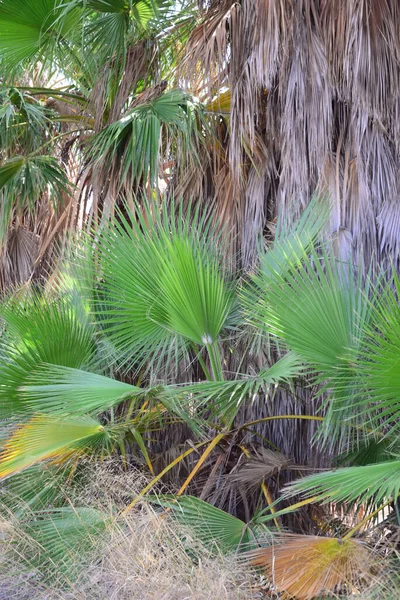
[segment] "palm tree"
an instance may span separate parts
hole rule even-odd
[[[44,260],[56,241],[62,239],[65,233],[82,227],[103,224],[112,216],[121,196],[129,200],[141,189],[149,195],[166,184],[178,148],[184,165],[194,163],[202,145],[196,133],[201,126],[202,116],[198,104],[179,89],[165,90],[173,64],[175,50],[190,24],[190,10],[175,11],[175,2],[144,0],[74,1],[66,3],[53,0],[41,1],[32,12],[28,0],[6,1],[0,2],[1,104],[0,114],[2,138],[0,187],[2,196],[2,227],[3,287],[24,281],[51,266]]]
[[[289,513],[270,510],[288,470],[325,465],[341,450],[351,467],[306,479],[291,489],[322,500],[375,503],[367,517],[398,499],[398,460],[389,460],[396,453],[398,304],[389,286],[380,298],[379,266],[392,287],[400,286],[388,266],[398,267],[397,188],[398,8],[393,2],[366,0],[357,3],[291,2],[206,1],[198,9],[152,0],[44,0],[33,7],[27,0],[0,0],[1,109],[1,164],[0,168],[2,288],[47,272],[56,242],[81,226],[95,227],[95,254],[83,247],[84,267],[63,280],[62,294],[16,296],[2,307],[6,328],[2,390],[5,418],[16,416],[20,426],[5,444],[1,461],[4,476],[35,468],[37,460],[77,458],[89,451],[101,456],[130,448],[152,471],[159,422],[169,432],[171,451],[179,462],[195,456],[193,448],[182,447],[189,430],[205,443],[200,460],[191,462],[181,489],[196,493],[245,520],[234,521],[239,541],[246,520],[253,528]],[[165,187],[172,213],[188,225],[182,231],[165,213],[160,221],[157,202],[148,210],[134,198],[158,199]],[[254,505],[241,491],[252,482],[269,508],[258,524]],[[309,202],[315,192],[333,198],[329,218]],[[315,237],[324,226],[334,249],[314,248]],[[38,490],[28,501],[45,503],[40,476]],[[192,213],[205,241],[191,234]],[[273,250],[259,253],[264,240],[274,241]],[[206,212],[215,216],[213,225],[198,216]],[[282,383],[276,394],[269,394],[271,385]],[[265,444],[282,452],[265,454]],[[217,477],[224,476],[224,486],[216,490]],[[72,478],[74,465],[62,475]],[[315,432],[318,444],[310,447]]]
[[[149,464],[148,452],[140,434],[149,432],[152,422],[183,421],[197,436],[207,434],[210,429],[226,429],[226,434],[218,434],[210,449],[243,424],[236,420],[241,407],[252,393],[267,394],[271,385],[290,380],[301,370],[296,356],[289,354],[272,365],[266,361],[258,373],[243,377],[227,371],[223,350],[227,344],[232,352],[255,334],[248,332],[238,301],[238,279],[229,272],[223,252],[225,242],[218,231],[195,212],[189,220],[175,220],[166,206],[158,216],[150,207],[143,216],[128,221],[120,214],[120,224],[103,229],[93,254],[90,241],[75,265],[60,274],[57,283],[40,292],[24,288],[5,301],[2,310],[4,325],[2,408],[6,424],[25,422],[6,443],[3,450],[3,477],[17,473],[50,456],[62,456],[67,450],[79,454],[82,447],[99,446],[102,451],[113,452],[127,436]],[[122,412],[115,413],[106,427],[94,418],[121,405]],[[163,439],[164,451],[173,443],[182,444],[187,439]]]
[[[332,252],[316,241],[324,223],[314,205],[289,236],[282,237],[279,227],[275,246],[260,255],[260,266],[247,282],[238,282],[226,266],[225,237],[194,211],[191,220],[175,219],[168,208],[156,216],[150,207],[144,216],[119,217],[119,225],[103,229],[95,245],[82,249],[83,261],[68,269],[55,289],[12,297],[1,307],[5,327],[1,349],[3,356],[1,397],[6,439],[0,459],[0,473],[20,495],[18,502],[12,493],[7,506],[17,508],[29,531],[39,518],[36,531],[41,544],[60,554],[67,540],[54,542],[54,528],[80,529],[57,491],[58,480],[83,482],[86,455],[100,458],[118,451],[126,461],[128,447],[154,477],[124,510],[131,510],[174,466],[191,457],[176,495],[150,498],[193,527],[207,544],[229,551],[265,544],[272,534],[279,545],[276,581],[280,588],[303,599],[373,573],[371,554],[354,536],[386,509],[393,517],[400,487],[398,452],[399,381],[397,364],[400,315],[397,299],[400,283],[395,273],[390,286],[377,285],[355,274],[353,266],[337,260]],[[319,424],[319,444],[332,454],[340,447],[346,467],[301,478],[282,493],[282,472],[312,470],[313,464],[300,465],[256,432],[257,421],[280,421],[309,419]],[[287,516],[306,504],[345,503],[348,509],[364,505],[365,516],[346,529],[341,537],[288,537],[280,532]],[[276,385],[285,386],[306,374],[326,401],[325,415],[282,414],[279,406],[274,405]],[[223,350],[225,345],[234,355],[246,341],[249,349],[261,339],[271,348],[278,346],[284,357],[274,364],[266,362],[252,377],[227,371]],[[239,411],[257,395],[272,406],[273,415],[244,423]],[[157,447],[153,431],[164,428],[163,451],[176,444],[180,449],[169,464],[155,473]],[[85,514],[85,507],[77,507],[78,519],[103,531],[115,515]],[[252,561],[270,571],[275,562],[268,547],[250,555]],[[202,370],[195,383],[178,383],[187,381],[194,353]],[[305,552],[309,558],[296,585],[292,575]],[[45,518],[49,503],[57,508],[54,527]],[[169,429],[178,423],[185,425],[183,438]],[[49,468],[38,472],[37,465],[46,460]],[[300,494],[304,497],[292,505],[289,497]],[[123,380],[136,374],[130,383]]]
[[[35,147],[41,166],[53,162],[33,188],[43,190],[43,201],[26,203],[19,191],[25,179],[17,143],[4,152],[5,182],[16,171],[5,192],[8,208],[3,231],[10,231],[3,252],[4,286],[49,271],[53,245],[64,233],[86,224],[103,227],[123,197],[133,206],[133,195],[144,190],[147,197],[155,197],[165,189],[167,195],[183,200],[184,207],[196,202],[214,214],[218,224],[224,223],[233,265],[251,269],[260,243],[274,238],[276,215],[290,223],[304,210],[315,191],[331,196],[333,205],[328,226],[338,257],[361,263],[364,273],[397,258],[396,100],[397,69],[395,25],[398,17],[395,6],[365,0],[352,9],[343,3],[333,11],[327,2],[281,3],[245,2],[203,2],[197,11],[181,3],[145,1],[69,2],[43,2],[35,12],[35,28],[26,22],[26,4],[3,1],[0,6],[0,46],[7,86],[25,82],[28,106],[38,97],[41,109],[56,111],[49,117],[58,132],[51,131],[43,149],[43,136],[39,130]],[[315,401],[301,389],[295,403],[290,395],[281,392],[280,401],[284,411],[293,410],[301,397],[303,413]],[[293,422],[273,438],[278,445],[304,435],[303,426]],[[20,147],[26,155],[25,137],[33,135],[22,112],[16,112],[21,124],[12,131],[21,131]],[[185,89],[202,100],[205,109],[179,88]],[[54,157],[62,160],[64,167],[55,171]],[[53,85],[55,72],[65,86]],[[27,80],[27,70],[35,73],[35,81]],[[65,169],[72,187],[66,192]],[[379,85],[374,86],[368,76],[372,72]],[[260,426],[260,434],[271,435],[269,430]],[[265,409],[255,406],[254,415]],[[249,373],[252,365],[241,365]]]
[[[398,180],[396,173],[398,162],[397,91],[399,75],[397,27],[400,19],[397,3],[389,1],[367,0],[356,3],[317,1],[263,1],[209,0],[199,3],[198,23],[187,40],[179,65],[179,72],[188,89],[198,95],[213,116],[218,145],[204,159],[202,170],[190,171],[180,189],[187,198],[195,188],[200,203],[212,204],[218,218],[231,226],[234,253],[241,268],[251,270],[258,255],[257,246],[273,239],[276,216],[291,225],[316,193],[331,197],[332,209],[327,227],[337,258],[356,263],[364,274],[390,268],[392,262],[398,267]],[[314,394],[300,389],[295,402],[284,393],[280,393],[280,403],[286,412],[314,405]],[[305,438],[304,453],[310,446],[302,424],[290,423],[282,427],[281,435],[272,439],[279,446],[286,440]],[[253,413],[267,415],[264,408],[256,406]],[[259,433],[268,436],[271,432],[263,426]],[[298,451],[298,445],[287,449],[291,454]],[[311,456],[296,456],[302,463]]]
[[[35,80],[51,88],[33,91],[31,80],[28,105],[36,98],[53,97],[49,107],[58,108],[57,123],[74,123],[75,133],[63,130],[57,146],[45,149],[74,159],[75,170],[69,179],[80,184],[74,202],[67,202],[70,222],[79,224],[89,211],[95,223],[100,220],[105,205],[105,218],[112,214],[115,200],[122,193],[129,196],[137,187],[156,187],[155,171],[174,194],[212,207],[220,222],[230,224],[231,247],[241,266],[251,267],[258,243],[269,232],[278,213],[291,222],[304,208],[316,191],[330,194],[333,204],[328,230],[334,238],[337,255],[362,261],[364,271],[397,257],[397,106],[399,71],[397,31],[398,11],[394,1],[363,0],[353,7],[344,2],[334,6],[324,0],[270,3],[229,0],[200,2],[197,11],[179,3],[150,0],[73,1],[66,4],[51,0],[38,4],[31,20],[24,0],[9,2],[2,0],[0,9],[3,82],[13,86],[26,80],[28,70],[35,73]],[[183,94],[177,94],[153,111],[165,78],[201,98],[207,108],[207,127],[213,136],[206,138],[203,119],[198,136],[199,116]],[[150,94],[153,98],[138,119],[134,108]],[[88,135],[103,130],[102,135],[83,152]],[[143,181],[142,164],[150,169],[150,186]],[[54,72],[68,87],[53,86]],[[49,229],[60,231],[59,219],[67,220],[62,214]],[[15,154],[15,147],[4,152],[6,159]],[[126,111],[135,118],[123,121]],[[190,119],[182,133],[181,123]],[[175,115],[167,112],[174,105]]]

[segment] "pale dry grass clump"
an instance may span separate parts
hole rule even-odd
[[[239,600],[262,598],[261,592],[250,573],[239,567],[235,557],[212,556],[191,537],[190,533],[154,513],[150,508],[146,507],[140,514],[127,516],[119,526],[113,529],[110,540],[104,553],[98,561],[93,562],[74,587],[74,594],[62,596],[66,599],[89,600],[107,599],[112,600]]]
[[[15,564],[9,581],[3,569],[0,600],[26,600],[33,598],[39,600],[123,600],[255,600],[263,597],[254,577],[238,565],[235,557],[212,556],[193,539],[189,533],[156,514],[150,507],[144,507],[140,513],[129,515],[109,529],[107,542],[100,552],[101,542],[88,561],[76,554],[76,579],[67,590],[63,576],[41,586],[39,575],[24,570],[16,577]]]
[[[121,517],[121,508],[127,505],[144,486],[145,479],[140,471],[123,472],[111,464],[103,464],[99,467],[91,464],[88,479],[79,494],[66,490],[70,506],[90,507],[105,514],[107,522],[105,529],[98,537],[87,531],[94,543],[88,552],[77,542],[67,546],[65,554],[73,568],[66,576],[65,566],[49,562],[40,545],[30,539],[12,516],[0,523],[0,600],[238,600],[257,600],[264,597],[256,577],[233,556],[213,555],[194,538],[189,530],[181,527],[167,515],[158,513],[147,502]],[[85,538],[84,523],[81,537]]]

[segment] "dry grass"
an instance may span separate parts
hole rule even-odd
[[[236,557],[213,556],[192,537],[191,533],[157,513],[147,504],[112,523],[100,537],[87,557],[78,547],[70,549],[74,566],[74,575],[69,578],[69,586],[65,586],[65,575],[55,567],[51,580],[45,584],[41,583],[43,573],[23,565],[25,552],[34,546],[36,550],[35,560],[40,551],[12,521],[0,521],[0,600],[215,600],[251,600],[262,599],[263,595],[255,576],[238,564]],[[108,513],[118,510],[142,488],[143,476],[137,472],[117,472],[112,468],[108,469],[93,467],[90,481],[79,502]],[[70,499],[75,506],[78,499],[70,495]],[[14,547],[10,556],[10,542]]]
[[[73,593],[61,596],[65,600],[72,598],[76,599],[95,600],[102,598],[124,600],[176,600],[251,599],[261,598],[261,594],[256,592],[251,576],[239,568],[234,558],[212,557],[185,532],[172,529],[169,523],[161,519],[150,510],[145,510],[138,516],[133,515],[125,520],[123,527],[116,528],[103,556],[97,564],[93,563],[76,586]],[[194,551],[199,558],[194,563],[189,556]]]

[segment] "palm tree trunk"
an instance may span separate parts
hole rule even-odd
[[[393,258],[398,265],[400,211],[398,170],[400,166],[399,144],[400,6],[396,0],[361,0],[357,2],[322,0],[241,0],[216,0],[201,3],[202,20],[187,44],[183,70],[189,82],[196,66],[201,62],[210,97],[225,85],[230,87],[231,105],[228,119],[230,135],[228,145],[231,176],[236,185],[235,200],[229,220],[236,225],[242,265],[247,269],[254,258],[255,239],[262,238],[268,220],[280,213],[290,220],[299,214],[315,193],[328,194],[332,200],[332,213],[329,229],[341,254],[354,251],[364,270],[386,264]],[[226,186],[214,204],[226,207]],[[213,172],[210,179],[216,180],[217,173]]]

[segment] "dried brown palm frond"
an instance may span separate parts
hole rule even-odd
[[[280,63],[285,60],[285,52],[293,32],[293,7],[291,3],[274,1],[256,0],[252,3],[245,3],[245,30],[253,32],[248,63],[252,81],[267,89],[271,87],[280,67]]]
[[[209,112],[220,115],[229,115],[231,106],[231,92],[229,88],[228,88],[223,91],[219,92],[215,97],[205,104],[205,109]]]
[[[230,95],[229,136],[225,143],[232,172],[242,177],[237,200],[238,213],[231,215],[242,223],[243,238],[237,245],[244,248],[244,266],[251,265],[252,240],[262,235],[266,222],[280,212],[293,219],[305,207],[316,190],[332,195],[334,207],[330,227],[333,236],[346,230],[356,258],[362,260],[365,269],[393,258],[398,261],[396,228],[400,218],[398,177],[400,138],[399,116],[400,48],[398,33],[400,25],[400,6],[388,0],[362,0],[355,5],[341,0],[335,3],[325,0],[302,0],[298,2],[281,2],[277,0],[246,0],[240,3],[216,1],[201,3],[201,20],[187,43],[181,65],[183,75],[190,81],[190,73],[196,72],[196,81],[202,81],[202,90],[208,89],[213,106],[217,106],[215,96],[222,85],[228,86]],[[268,149],[263,160],[265,177],[264,185],[244,167],[243,153],[246,146],[255,156],[257,135]]]
[[[11,216],[10,226],[3,240],[0,255],[0,288],[3,292],[8,288],[25,283],[31,280],[36,280],[47,276],[57,254],[57,245],[63,237],[68,225],[66,217],[70,201],[69,194],[65,192],[60,194],[58,206],[54,206],[52,200],[46,193],[39,197],[34,208],[13,212]]]
[[[213,555],[189,527],[173,522],[158,513],[147,502],[134,512],[114,518],[141,489],[148,482],[142,471],[132,468],[128,471],[123,469],[119,460],[104,460],[101,465],[82,463],[82,467],[87,475],[84,485],[73,488],[64,480],[58,484],[57,498],[67,500],[66,516],[69,510],[82,518],[75,521],[73,536],[67,519],[61,520],[61,528],[53,517],[57,511],[49,511],[38,516],[25,505],[25,520],[45,521],[49,516],[49,535],[39,538],[16,517],[13,511],[3,506],[0,521],[0,569],[2,585],[0,597],[9,600],[98,600],[102,598],[117,598],[121,600],[183,600],[187,599],[206,600],[217,597],[223,600],[262,600],[263,595],[256,578],[249,569],[240,564],[236,556]],[[97,514],[105,515],[109,525],[99,533],[89,529],[83,515]],[[54,561],[54,548],[59,543],[64,552],[60,560]],[[73,564],[73,575],[66,569]],[[195,563],[189,556],[199,557]],[[53,561],[45,562],[49,554]]]
[[[246,185],[244,214],[240,216],[240,222],[242,227],[239,241],[242,267],[247,271],[250,270],[254,263],[258,248],[262,246],[262,234],[266,218],[266,213],[268,208],[265,202],[265,195],[270,184],[270,180],[266,175],[265,170],[261,172],[253,166],[247,177]]]
[[[39,236],[22,225],[11,230],[8,236],[8,246],[6,252],[10,267],[10,278],[13,283],[18,284],[25,282],[31,277],[33,271],[33,267],[37,258],[39,249]]]
[[[187,163],[186,168],[177,170],[171,183],[171,191],[175,197],[181,200],[186,207],[199,206],[211,216],[219,229],[224,231],[224,239],[226,244],[227,254],[232,265],[236,265],[236,259],[240,251],[240,243],[243,224],[241,203],[243,199],[241,183],[236,180],[229,162],[228,152],[226,147],[229,142],[229,132],[225,121],[217,115],[211,121],[210,130],[204,144],[199,147],[198,160]]]
[[[213,1],[206,11],[200,14],[200,21],[196,28],[192,31],[184,47],[180,70],[185,79],[189,81],[193,81],[193,74],[198,73],[199,62],[204,70],[208,84],[208,91],[212,96],[221,86],[225,72],[224,65],[228,59],[228,51],[229,45],[228,38],[232,29],[237,25],[237,16],[240,11],[240,7],[236,0],[223,0],[221,1]]]
[[[254,455],[237,470],[229,475],[228,479],[233,482],[242,485],[252,487],[259,485],[266,479],[274,475],[279,474],[281,470],[289,468],[291,464],[290,460],[280,453],[266,448],[261,447]]]
[[[95,120],[95,130],[98,131],[105,125],[109,124],[121,117],[123,111],[130,96],[135,93],[139,81],[143,79],[146,83],[151,72],[150,65],[155,57],[155,49],[150,47],[146,40],[139,40],[138,42],[129,46],[123,59],[123,64],[121,64],[121,57],[112,57],[103,67],[100,75],[91,92],[91,102],[94,108]],[[110,84],[117,90],[115,96],[110,105]],[[112,82],[112,78],[119,80]]]
[[[371,581],[376,570],[377,560],[370,549],[362,541],[350,539],[344,540],[333,538],[288,534],[277,537],[278,544],[268,548],[262,548],[248,554],[250,563],[265,570],[269,578],[278,591],[285,594],[286,598],[295,598],[299,600],[311,600],[325,592],[334,592],[340,589],[349,593],[359,591],[364,584]]]

